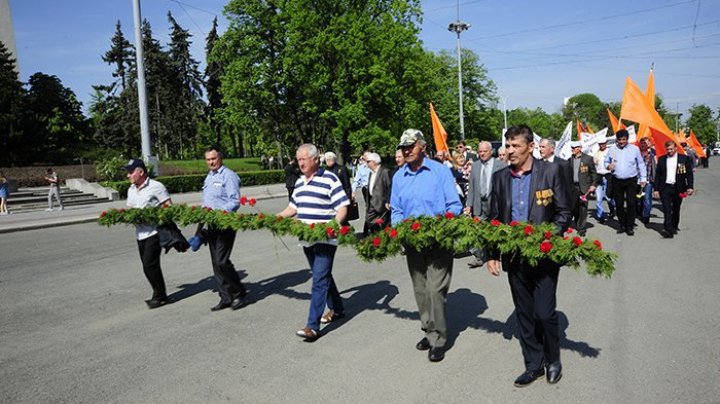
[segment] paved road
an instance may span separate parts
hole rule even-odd
[[[448,301],[452,345],[443,362],[433,364],[413,346],[421,336],[405,262],[400,257],[380,264],[361,263],[350,248],[339,248],[334,272],[350,315],[344,322],[327,328],[324,336],[314,343],[305,343],[292,334],[306,321],[311,277],[301,251],[293,238],[284,238],[290,250],[266,231],[240,233],[232,256],[249,289],[251,304],[239,311],[209,312],[218,299],[213,289],[207,248],[195,253],[163,255],[167,286],[177,302],[151,312],[143,302],[151,293],[142,273],[132,229],[122,226],[106,229],[91,223],[1,234],[0,244],[0,403],[189,403],[199,402],[288,403],[320,402],[409,403],[428,402],[529,403],[720,403],[720,352],[718,247],[720,243],[720,170],[717,165],[698,173],[698,194],[686,200],[679,238],[664,241],[657,232],[661,218],[652,218],[653,229],[639,228],[635,237],[617,236],[611,227],[596,225],[588,233],[621,255],[613,280],[594,279],[568,269],[561,274],[558,297],[563,337],[562,356],[565,372],[562,382],[552,387],[543,381],[521,390],[511,386],[523,365],[512,316],[512,304],[505,276],[493,278],[484,270],[467,270],[467,258],[457,259]],[[283,198],[263,200],[258,206],[269,213],[281,209]]]

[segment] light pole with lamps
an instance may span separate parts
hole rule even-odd
[[[463,90],[462,83],[461,50],[460,34],[464,31],[469,29],[472,25],[459,20],[459,10],[458,13],[458,20],[449,24],[448,30],[457,33],[457,53],[458,75],[459,106],[460,137],[461,141],[465,139],[464,128],[463,105]]]

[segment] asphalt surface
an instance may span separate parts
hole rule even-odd
[[[591,221],[588,237],[601,239],[605,248],[621,254],[612,280],[593,278],[570,269],[561,271],[557,303],[561,315],[563,378],[556,386],[540,380],[525,389],[514,388],[512,382],[523,370],[507,279],[491,277],[484,268],[468,270],[469,257],[456,259],[449,300],[450,348],[443,362],[433,363],[413,346],[422,337],[406,264],[401,256],[378,264],[361,262],[350,248],[338,248],[333,275],[346,303],[347,318],[324,328],[322,337],[312,344],[293,335],[306,322],[311,281],[304,255],[293,238],[282,238],[289,249],[267,231],[239,232],[232,258],[248,289],[250,304],[238,311],[209,312],[217,300],[207,248],[185,255],[171,252],[161,258],[167,285],[175,303],[150,311],[143,302],[151,293],[140,264],[132,227],[103,228],[91,222],[0,234],[0,403],[206,403],[227,402],[260,403],[343,402],[354,403],[515,403],[720,403],[720,352],[718,247],[720,243],[720,170],[713,158],[710,169],[697,171],[697,194],[684,201],[680,235],[670,241],[660,238],[661,213],[655,208],[650,228],[639,227],[634,237],[615,234],[614,228]],[[259,201],[258,209],[276,213],[287,201],[282,197]]]

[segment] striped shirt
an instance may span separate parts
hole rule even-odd
[[[294,190],[290,200],[289,206],[295,209],[297,213],[297,219],[306,224],[327,222],[333,220],[339,208],[350,204],[349,200],[343,189],[340,181],[336,175],[329,171],[320,168],[310,180],[304,175],[296,182]],[[323,243],[328,244],[337,245],[337,239],[332,239]],[[302,242],[301,244],[306,247],[315,244],[313,243]]]

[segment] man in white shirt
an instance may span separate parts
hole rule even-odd
[[[161,247],[156,225],[148,224],[136,225],[136,237],[144,272],[153,290],[152,298],[146,301],[147,306],[151,309],[159,308],[168,302],[165,283],[160,264]],[[142,160],[132,158],[125,167],[131,185],[128,191],[127,206],[131,208],[140,208],[164,206],[168,206],[172,203],[169,193],[163,184],[148,177],[146,166]]]
[[[595,191],[596,197],[596,208],[595,217],[599,223],[604,223],[608,218],[612,218],[614,216],[615,206],[614,200],[610,198],[611,193],[609,191],[610,177],[610,172],[605,165],[604,162],[608,152],[607,143],[607,139],[605,135],[599,136],[597,141],[599,148],[594,156],[594,160],[597,174],[600,178],[598,185]],[[606,218],[603,201],[607,201],[608,207],[607,217]]]

